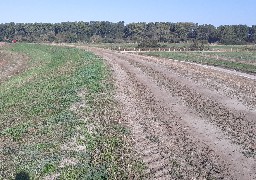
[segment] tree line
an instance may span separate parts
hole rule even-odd
[[[192,23],[182,22],[178,23],[162,22],[155,22],[147,23],[143,22],[126,24],[122,21],[116,23],[105,21],[93,21],[89,22],[73,22],[51,23],[5,23],[0,24],[0,41],[11,41],[14,39],[18,41],[29,42],[54,42],[58,43],[65,42],[71,43],[80,42],[106,42],[110,43],[115,42],[139,42],[147,40],[152,40],[158,42],[166,42],[171,43],[188,42],[199,41],[207,43],[238,44],[256,43],[256,25],[251,26],[243,25],[223,25],[216,27],[209,24],[200,25],[196,23]]]

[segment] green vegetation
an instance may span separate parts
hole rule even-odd
[[[227,25],[216,27],[209,24],[199,25],[196,23],[179,22],[181,23],[161,22],[153,22],[147,23],[143,22],[126,24],[122,21],[115,23],[105,21],[77,22],[47,23],[10,23],[0,24],[0,41],[8,41],[17,40],[20,42],[58,42],[72,43],[81,42],[104,43],[122,43],[124,42],[139,43],[148,39],[151,39],[160,43],[183,43],[197,41],[203,41],[208,43],[235,44],[239,45],[244,44],[256,44],[256,26],[238,25]]]
[[[240,52],[204,52],[203,55],[205,55],[213,57],[226,59],[230,61],[240,61],[244,63],[249,63],[254,64],[252,63],[256,64],[256,51],[247,52],[243,51],[238,51]],[[200,53],[201,55],[203,54],[201,53]]]
[[[0,179],[13,179],[18,172],[22,175],[28,173],[31,179],[41,179],[44,177],[58,177],[61,179],[126,179],[133,176],[140,177],[140,161],[130,157],[131,151],[129,148],[128,141],[129,131],[124,127],[118,123],[120,115],[112,94],[113,88],[110,73],[102,59],[88,52],[73,48],[48,46],[32,44],[17,44],[11,47],[11,51],[25,54],[30,58],[27,69],[22,73],[12,77],[0,84],[0,158],[1,162],[0,171]]]
[[[97,43],[91,44],[93,43],[87,44],[87,45],[95,47],[108,49],[126,51],[130,51],[139,50],[139,48],[143,51],[143,50],[148,51],[149,49],[152,51],[158,51],[159,48],[166,51],[175,51],[173,50],[180,51],[203,51],[201,50],[208,51],[219,51],[216,53],[223,52],[245,52],[243,53],[252,52],[256,52],[256,46],[254,45],[225,45],[207,44],[206,45],[204,41],[193,41],[195,42],[173,43],[158,43],[157,45],[158,47],[151,48],[150,46],[140,47],[138,47],[140,43]],[[73,45],[80,46],[84,46],[84,43],[76,43]]]
[[[218,66],[226,68],[233,69],[244,72],[252,73],[256,73],[256,65],[254,64],[248,63],[247,60],[251,60],[255,62],[255,52],[251,53],[243,52],[245,53],[237,52],[146,52],[145,55],[154,56],[165,58],[178,60],[182,61],[186,61],[209,65]],[[234,61],[230,59],[225,59],[225,60],[220,58],[221,56],[231,58],[235,58],[242,57],[240,58],[244,60],[244,62],[240,61]],[[212,56],[207,56],[210,55]]]
[[[189,46],[189,50],[192,51],[198,51],[209,50],[209,46],[204,45],[208,43],[206,42],[205,44],[202,40],[201,42],[197,41],[193,41],[193,43]]]
[[[214,44],[209,46],[209,50],[214,51],[230,51],[234,52],[237,51],[241,52],[242,51],[256,51],[256,46],[254,45],[220,45],[220,44],[218,45]]]
[[[159,41],[148,39],[146,39],[142,41],[138,44],[138,48],[157,48],[162,46],[157,42]]]
[[[132,49],[137,48],[138,44],[136,43],[96,43],[94,44],[87,44],[89,45],[100,48],[110,49],[114,49],[118,50],[120,46],[121,49]],[[84,46],[84,44],[77,44],[80,45]]]

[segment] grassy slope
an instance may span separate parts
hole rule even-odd
[[[59,47],[54,47],[39,45],[18,44],[12,47],[12,51],[23,53],[27,54],[30,58],[28,69],[24,72],[9,79],[0,85],[0,139],[2,144],[0,146],[0,179],[5,178],[9,179],[14,177],[16,173],[23,171],[28,172],[31,178],[40,179],[47,176],[57,176],[63,179],[73,179],[126,178],[132,175],[137,175],[133,167],[140,169],[140,163],[134,163],[134,166],[129,166],[131,159],[125,155],[130,153],[125,138],[129,132],[117,122],[119,114],[112,96],[113,88],[109,72],[103,61],[92,54],[78,49]]]
[[[225,67],[225,68],[238,70],[243,72],[256,73],[256,66],[250,64],[238,62],[234,62],[225,60],[220,60],[214,57],[210,58],[211,57],[205,57],[200,54],[191,52],[190,53],[184,52],[149,52],[147,53],[143,53],[143,54],[151,56],[155,56],[165,58],[169,58],[177,60],[193,62],[203,64],[213,65],[216,66]]]

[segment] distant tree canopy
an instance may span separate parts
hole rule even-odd
[[[196,40],[212,43],[218,42],[224,44],[239,44],[256,43],[256,25],[250,27],[245,25],[227,25],[216,27],[212,25],[199,25],[195,23],[180,23],[158,22],[144,23],[144,22],[125,24],[123,21],[115,23],[104,21],[92,21],[90,22],[65,22],[52,24],[50,23],[10,23],[0,24],[0,41],[11,41],[15,39],[19,41],[30,42],[70,42],[68,43],[80,42],[139,42],[137,43],[146,42],[149,40],[153,40],[154,44],[162,42],[176,43],[179,42],[193,42]]]

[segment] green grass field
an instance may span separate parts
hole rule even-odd
[[[131,50],[135,48],[138,48],[138,43],[97,43],[93,44],[88,44],[95,47],[103,48],[118,49],[119,49],[119,46],[121,50],[126,49]],[[168,48],[175,47],[177,48],[189,46],[191,44],[185,43],[159,43],[160,45],[165,47]]]
[[[209,50],[214,51],[231,51],[231,50],[235,52],[236,51],[243,51],[247,49],[252,49],[255,51],[256,48],[255,45],[206,45],[204,46],[209,47]],[[101,48],[107,48],[119,50],[119,46],[121,50],[125,49],[127,50],[131,50],[135,48],[138,48],[138,43],[93,43],[89,44],[86,45],[88,45]],[[162,46],[166,48],[187,48],[191,45],[191,41],[190,43],[183,42],[185,43],[158,43]],[[77,44],[74,45],[83,45],[85,44],[81,44]]]
[[[139,177],[141,171],[143,167],[141,163],[130,156],[131,150],[127,144],[129,133],[128,129],[117,123],[117,119],[121,117],[113,97],[113,86],[110,72],[102,60],[91,53],[73,48],[48,46],[44,45],[28,44],[16,44],[6,50],[26,54],[29,58],[26,70],[20,74],[14,76],[0,84],[0,138],[1,142],[0,149],[0,179],[13,179],[18,172],[24,172],[28,173],[31,179],[38,179],[56,177],[60,179],[114,179],[127,178],[133,175]]]
[[[244,63],[252,64],[256,64],[256,51],[247,52],[245,51],[241,51],[239,52],[204,52],[203,55],[215,56],[216,57],[220,58],[224,58],[231,61],[240,61]],[[201,52],[200,54],[202,54]]]
[[[256,65],[251,62],[256,62],[255,56],[255,52],[202,52],[196,52],[190,51],[192,52],[149,52],[143,53],[144,55],[153,56],[184,61],[193,62],[201,64],[205,64],[210,65],[217,66],[249,73],[256,73]],[[227,60],[220,59],[222,58],[220,57],[227,58]],[[237,59],[240,61],[233,61]],[[210,55],[211,56],[206,56],[206,55]]]

